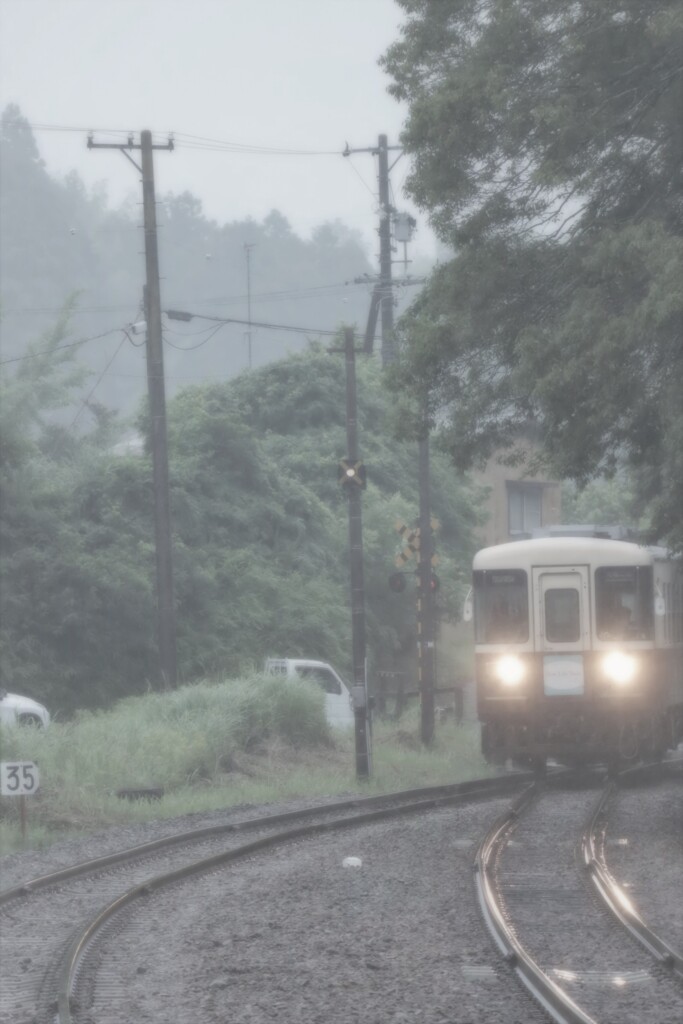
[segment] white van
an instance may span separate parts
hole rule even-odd
[[[43,705],[30,698],[11,693],[0,689],[0,723],[4,725],[29,724],[45,728],[49,725],[50,719],[49,713]]]
[[[283,675],[289,678],[309,679],[322,688],[325,694],[325,707],[326,719],[330,725],[339,728],[345,728],[354,724],[354,714],[349,687],[331,665],[324,662],[305,659],[285,659],[267,658],[265,664],[266,673]]]

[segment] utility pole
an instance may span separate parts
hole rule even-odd
[[[425,432],[418,442],[419,516],[420,540],[418,570],[418,673],[421,704],[421,741],[428,746],[433,741],[434,730],[435,650],[435,600],[432,585],[432,560],[434,552],[430,503],[430,466],[428,429],[425,422]]]
[[[391,215],[393,211],[389,197],[389,176],[387,135],[380,135],[378,141],[378,172],[380,215],[379,233],[380,245],[381,346],[382,367],[385,367],[395,359],[395,347],[393,335],[394,322],[393,309],[391,234]]]
[[[247,315],[248,327],[247,332],[248,354],[248,369],[252,370],[252,345],[251,316],[251,274],[250,265],[251,251],[254,247],[256,243],[245,243],[244,245],[246,260],[247,290]]]
[[[353,701],[355,720],[356,775],[360,779],[368,778],[370,771],[370,761],[368,737],[368,709],[366,675],[366,644],[363,555],[362,512],[361,494],[365,486],[365,468],[359,458],[358,444],[355,356],[355,339],[353,328],[344,328],[344,349],[346,372],[346,399],[347,455],[340,463],[340,483],[347,489],[349,534],[353,678]]]
[[[380,265],[379,288],[379,297],[381,313],[381,355],[383,368],[396,359],[395,342],[393,335],[394,320],[393,311],[392,259],[391,240],[391,219],[394,209],[390,202],[389,189],[389,168],[388,156],[389,150],[402,150],[400,146],[388,146],[387,135],[381,134],[378,138],[378,146],[361,149],[352,149],[347,145],[343,153],[345,157],[357,152],[369,152],[378,157]]]
[[[143,130],[137,145],[129,135],[127,145],[94,143],[92,135],[88,137],[88,149],[119,149],[142,175],[146,275],[145,298],[147,372],[151,427],[151,442],[153,463],[158,629],[158,641],[161,685],[165,690],[177,684],[176,628],[173,577],[165,392],[156,213],[153,155],[153,149],[173,150],[173,140],[164,145],[153,145],[151,131]],[[136,149],[141,151],[141,167],[129,154]]]

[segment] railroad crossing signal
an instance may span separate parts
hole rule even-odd
[[[395,563],[398,568],[402,567],[413,557],[418,557],[420,549],[420,527],[409,528],[406,524],[399,520],[395,524],[395,528],[401,537],[405,546],[403,550],[395,557]],[[429,523],[433,532],[440,528],[440,523],[436,518],[432,518]],[[431,560],[431,565],[436,566],[439,560],[436,555],[432,555]]]
[[[343,486],[348,486],[354,484],[364,490],[366,486],[366,467],[361,460],[354,462],[347,457],[340,460],[338,466],[338,482]]]
[[[402,540],[404,545],[403,549],[395,558],[395,564],[398,568],[402,568],[410,559],[418,555],[420,546],[420,531],[418,527],[410,528],[399,519],[395,524],[395,528]]]

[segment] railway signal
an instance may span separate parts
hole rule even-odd
[[[362,461],[355,461],[348,457],[339,460],[338,469],[338,481],[341,486],[349,486],[356,485],[362,489],[366,489],[366,467]]]

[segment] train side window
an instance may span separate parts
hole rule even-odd
[[[653,570],[647,566],[604,566],[595,570],[596,610],[597,637],[602,640],[643,640],[652,638],[653,628]]]
[[[522,643],[529,639],[528,581],[526,572],[522,570],[490,570],[475,572],[473,578],[475,639],[476,643]]]
[[[553,643],[579,642],[580,638],[580,610],[579,591],[574,588],[554,588],[546,591],[544,604],[545,618],[545,631],[546,639]]]

